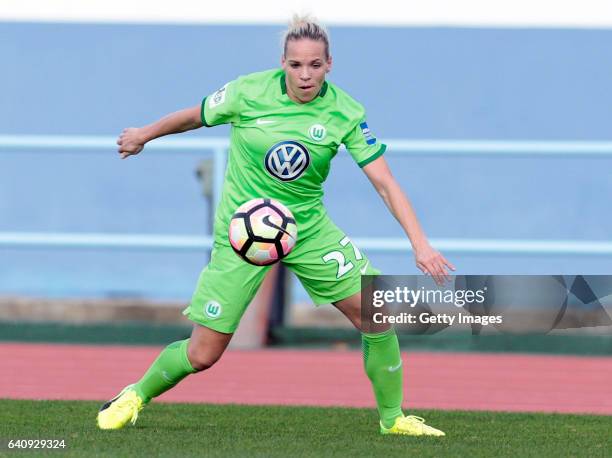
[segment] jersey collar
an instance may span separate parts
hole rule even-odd
[[[285,72],[282,72],[280,78],[280,84],[282,96],[287,94],[286,80],[286,76]],[[328,88],[328,84],[325,80],[322,86],[318,95],[318,97],[324,97],[326,93]]]

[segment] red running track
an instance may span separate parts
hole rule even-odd
[[[405,381],[405,406],[412,408],[612,414],[612,358],[504,354],[442,353],[403,353]],[[362,369],[361,354],[356,351],[264,350],[260,351],[228,351],[217,365],[208,371],[189,377],[178,386],[160,397],[161,401],[176,402],[258,404],[369,407],[376,406],[369,383]],[[156,357],[162,347],[104,346],[87,346],[43,344],[1,343],[0,348],[0,398],[29,399],[109,400],[124,386],[137,380]]]

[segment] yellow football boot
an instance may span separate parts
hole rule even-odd
[[[416,436],[445,436],[444,432],[425,424],[425,420],[420,417],[409,415],[411,416],[397,417],[394,424],[391,428],[385,428],[381,422],[380,429],[381,434],[394,434]]]
[[[118,396],[104,404],[100,409],[97,416],[97,424],[100,429],[122,429],[129,421],[133,425],[137,420],[139,411],[143,408],[144,404],[143,400],[138,396],[132,385],[129,385],[122,390]]]

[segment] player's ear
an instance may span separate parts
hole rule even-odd
[[[327,62],[327,66],[326,73],[329,73],[331,71],[332,67],[332,63],[333,63],[331,54],[328,58]]]
[[[281,57],[281,66],[284,70],[286,67],[286,60],[284,54],[282,54]]]

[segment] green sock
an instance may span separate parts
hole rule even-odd
[[[174,342],[167,346],[159,355],[141,379],[133,386],[136,392],[146,404],[153,398],[158,396],[173,387],[188,375],[196,372],[189,361],[187,355],[187,350],[189,339]]]
[[[393,328],[385,332],[377,334],[370,334],[362,333],[362,343],[364,364],[365,370],[372,384],[381,421],[386,428],[391,427],[397,417],[403,415],[401,408],[403,397],[403,390],[401,362],[398,339]]]

